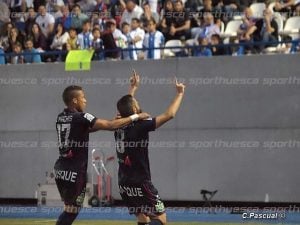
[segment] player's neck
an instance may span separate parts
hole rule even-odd
[[[71,112],[78,112],[78,111],[75,107],[71,106],[67,106],[67,108],[66,109]]]

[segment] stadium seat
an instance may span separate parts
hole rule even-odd
[[[182,51],[182,42],[179,40],[170,40],[166,42],[165,47],[169,47],[164,49],[164,56],[167,57],[171,57],[176,56],[176,53],[178,53]],[[179,48],[175,48],[176,47],[181,47]],[[170,47],[174,47],[174,48],[170,48]]]
[[[220,36],[224,38],[227,37],[232,37],[237,36],[237,32],[239,28],[242,23],[242,20],[231,20],[231,22],[230,20],[226,26],[225,30]]]
[[[282,16],[279,12],[274,12],[273,15],[274,18],[277,23],[278,27],[278,32],[282,32],[283,31],[284,23]]]
[[[251,9],[253,13],[253,16],[256,18],[263,18],[263,12],[266,8],[266,7],[265,3],[252,3],[250,6]]]
[[[300,23],[300,16],[296,16],[294,17],[290,17],[286,22],[283,31],[280,32],[281,35],[286,35],[290,36],[293,40],[299,39]]]

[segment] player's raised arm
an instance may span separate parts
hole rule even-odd
[[[115,119],[113,120],[97,119],[95,123],[91,129],[90,128],[90,132],[94,132],[100,130],[114,130],[122,127],[129,124],[134,121],[146,119],[150,117],[150,115],[146,113],[141,113],[139,114],[134,114],[130,116],[125,118]]]
[[[138,75],[134,69],[133,70],[133,74],[130,79],[129,95],[133,96],[134,98],[135,93],[138,88],[140,81],[140,76]]]
[[[175,97],[172,102],[169,106],[165,112],[160,115],[156,117],[156,128],[158,128],[168,121],[175,117],[176,114],[180,106],[184,93],[185,85],[182,83],[178,83],[177,79],[175,79],[175,83],[176,89],[177,92]]]

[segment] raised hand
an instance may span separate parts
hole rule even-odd
[[[175,80],[175,86],[178,94],[184,94],[185,86],[183,83],[178,83],[178,81],[176,77]]]
[[[130,81],[131,87],[135,87],[137,88],[139,86],[140,82],[140,77],[133,68],[133,74],[130,79]]]

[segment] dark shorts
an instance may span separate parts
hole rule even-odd
[[[125,203],[128,208],[130,214],[134,214],[136,215],[140,213],[142,213],[148,216],[153,217],[158,216],[164,213],[165,213],[165,209],[164,204],[161,199],[156,188],[153,186],[152,182],[148,181],[140,184],[119,184],[119,189],[122,199]]]
[[[86,186],[87,174],[85,166],[79,166],[73,160],[69,159],[59,158],[56,162],[54,167],[56,184],[59,191],[61,197],[65,204],[65,205],[82,206],[83,201],[85,196]]]

